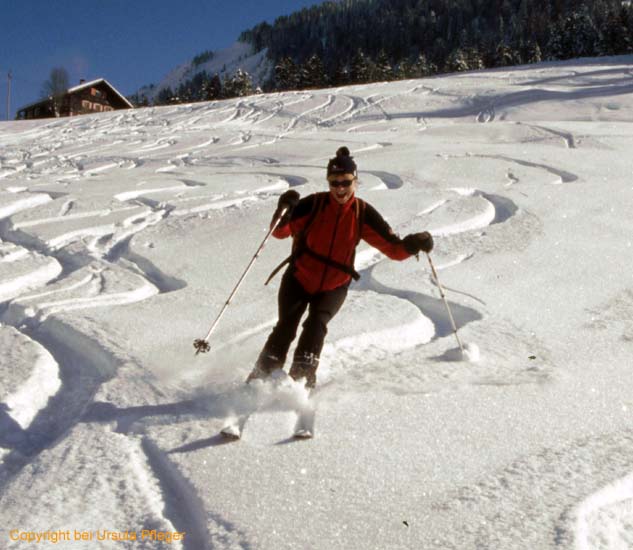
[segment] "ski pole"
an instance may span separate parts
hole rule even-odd
[[[219,323],[221,319],[248,273],[252,267],[274,230],[276,229],[287,210],[286,206],[276,219],[243,273],[237,283],[212,325],[204,339],[196,339],[193,344],[196,351],[196,355],[210,351],[210,347],[208,342],[213,332]]]
[[[464,353],[464,349],[462,344],[459,338],[456,325],[443,289],[441,285],[434,265],[432,261],[429,253],[426,253],[433,275],[443,301],[446,307],[457,343],[462,354]]]

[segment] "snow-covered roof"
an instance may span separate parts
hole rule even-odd
[[[65,93],[71,94],[86,88],[97,85],[104,82],[111,90],[115,94],[126,104],[131,108],[135,108],[113,85],[103,78],[99,78],[91,81],[82,83],[76,86],[67,89]],[[50,98],[45,98],[30,103],[19,108],[18,111],[27,109],[39,104],[47,102]]]
[[[99,78],[88,82],[82,83],[76,86],[69,88],[66,93],[74,93],[83,89],[97,85],[103,82],[123,101],[131,108],[133,108],[133,106],[113,85],[103,78]]]
[[[40,99],[38,100],[25,105],[17,109],[18,112],[24,110],[25,110],[40,104],[45,103],[49,101],[50,97],[48,98]]]

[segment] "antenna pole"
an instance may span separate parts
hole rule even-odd
[[[11,90],[12,73],[9,69],[8,75],[7,86],[8,84],[7,99],[7,111],[6,116],[8,122],[10,119],[10,108]]]

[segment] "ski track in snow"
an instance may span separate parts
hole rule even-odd
[[[558,137],[562,139],[566,147],[570,149],[577,149],[576,140],[572,133],[543,126],[532,124],[526,124],[526,126],[540,130],[544,132]]]
[[[4,294],[13,301],[5,305],[2,320],[20,329],[21,333],[51,352],[51,362],[56,357],[61,379],[61,387],[53,387],[51,399],[32,402],[41,409],[28,413],[21,403],[28,403],[28,392],[36,392],[33,381],[27,380],[21,390],[6,398],[7,410],[1,413],[4,428],[1,478],[5,481],[15,477],[44,451],[72,432],[73,428],[89,407],[100,386],[116,374],[121,361],[100,350],[99,343],[74,332],[53,318],[56,312],[86,307],[113,306],[150,297],[157,292],[170,292],[184,287],[185,283],[163,273],[149,261],[131,250],[129,243],[146,228],[162,222],[172,214],[173,208],[149,198],[154,194],[160,195],[182,193],[205,184],[182,179],[177,185],[135,189],[116,193],[113,198],[124,204],[141,204],[150,207],[144,213],[103,225],[103,221],[122,210],[80,211],[79,200],[71,196],[62,200],[55,216],[35,216],[15,223],[12,217],[52,200],[52,194],[41,193],[0,206],[1,237],[7,253],[4,259],[14,264],[21,258],[50,258],[52,266],[61,266],[42,278],[35,271],[24,280],[14,279],[11,294]],[[202,549],[234,540],[234,528],[219,519],[209,538],[207,519],[201,516],[192,490],[155,444],[146,438],[142,447],[148,458],[151,471],[158,481],[167,500],[166,512],[177,528],[188,533],[185,549]],[[73,158],[56,154],[51,164],[43,159],[35,168],[39,175],[52,171],[61,164],[71,169],[65,176],[74,178],[93,177],[124,166],[123,162],[106,163],[60,162],[62,158]],[[131,152],[143,155],[129,161],[134,167],[152,162],[152,156],[179,144],[175,138],[161,138],[153,142],[140,141],[143,146]],[[131,289],[108,295],[103,275],[115,268],[123,279],[136,278],[142,286],[145,279],[148,294]],[[304,177],[278,174],[282,189],[306,183]],[[270,192],[279,192],[279,183],[252,190],[253,197],[267,198]],[[218,203],[218,208],[225,209],[250,198],[246,197]],[[83,229],[67,232],[65,227],[70,221],[84,225]],[[187,156],[167,160],[178,168]],[[55,374],[35,373],[54,382]],[[84,149],[77,157],[84,158],[92,154]],[[207,141],[206,146],[216,145],[218,139]],[[309,114],[309,110],[297,117],[297,121]],[[189,506],[185,511],[180,507],[183,501]],[[238,547],[249,548],[248,544],[238,543]],[[52,232],[42,230],[52,226]],[[42,286],[53,281],[54,285]]]
[[[470,154],[455,156],[450,154],[444,158],[479,158],[497,160],[502,160],[511,163],[531,168],[538,168],[556,176],[556,179],[552,180],[550,183],[554,185],[570,183],[577,181],[578,177],[577,175],[568,171],[560,169],[550,165],[515,158],[504,155],[494,155],[474,154]],[[514,182],[518,181],[516,177],[510,176],[508,177]]]
[[[136,464],[140,477],[155,481],[163,501],[157,514],[168,524],[188,533],[185,550],[225,547],[255,548],[245,531],[206,506],[176,455],[195,448],[165,450],[165,442],[145,433],[146,427],[222,419],[238,405],[250,412],[261,410],[238,390],[216,394],[175,404],[139,405],[138,410],[124,410],[94,401],[101,390],[125,368],[143,378],[143,368],[101,333],[84,334],[66,321],[63,313],[151,301],[187,287],[187,283],[137,252],[146,232],[201,216],[229,217],[270,205],[285,188],[308,188],[326,157],[311,161],[304,176],[294,172],[304,165],[280,163],[267,148],[288,138],[307,139],[317,130],[345,131],[354,141],[352,147],[364,160],[395,143],[361,138],[377,125],[408,120],[427,123],[422,110],[402,114],[393,111],[394,98],[443,95],[437,88],[419,85],[388,94],[342,89],[320,93],[276,94],[266,97],[50,122],[23,134],[2,153],[0,173],[0,272],[10,275],[0,283],[0,322],[46,359],[34,367],[32,376],[17,382],[1,401],[0,480],[6,489],[10,481],[29,474],[27,466],[41,463],[81,425],[93,422],[138,444],[143,459]],[[574,544],[576,549],[623,548],[632,545],[633,466],[623,444],[630,444],[629,435],[593,438],[519,459],[504,469],[435,503],[437,514],[455,514],[476,505],[483,522],[448,532],[440,547],[445,549],[521,540],[536,546]],[[363,313],[365,300],[383,304],[385,313],[399,304],[408,314],[393,317],[384,331],[352,333],[337,339],[335,329],[324,353],[325,377],[343,381],[358,392],[377,387],[396,394],[437,392],[454,387],[549,382],[551,373],[547,347],[527,347],[530,336],[500,323],[497,327],[505,345],[526,355],[536,348],[542,362],[538,366],[509,364],[492,371],[455,362],[450,355],[453,334],[435,284],[424,265],[416,270],[427,279],[419,288],[390,282],[390,262],[373,250],[360,250],[356,260],[363,279],[351,287],[350,306]],[[509,168],[502,189],[445,188],[439,193],[416,196],[429,202],[393,228],[404,231],[429,227],[440,251],[444,242],[456,247],[438,266],[441,275],[459,270],[480,253],[474,244],[493,228],[501,235],[518,221],[521,208],[509,194],[522,181]],[[458,326],[477,336],[487,315],[484,301],[466,289],[445,288]],[[457,154],[438,152],[444,158],[486,159],[543,171],[554,176],[553,185],[577,182],[580,176],[552,164],[485,152]],[[360,169],[381,183],[373,190],[404,198],[415,178],[390,170]],[[574,134],[543,123],[518,122],[538,135],[556,136],[571,150],[579,147]],[[424,363],[428,370],[385,375],[380,362],[398,356],[407,364]],[[503,122],[493,101],[475,114],[473,122],[495,125]],[[269,320],[233,333],[233,341],[243,343],[269,330]],[[137,186],[113,184],[124,169],[140,173]],[[538,487],[513,492],[517,499],[504,502],[503,512],[496,504],[506,487]],[[244,441],[252,446],[277,444],[254,431]],[[324,391],[324,399],[338,399],[337,386]],[[88,186],[103,186],[93,204]],[[227,186],[224,179],[240,177],[238,188]],[[560,483],[569,473],[571,467],[574,483]],[[558,509],[556,522],[549,517],[552,507]],[[596,475],[583,482],[588,467]],[[412,377],[422,384],[410,391]],[[253,148],[261,148],[262,154],[249,156]],[[347,323],[344,309],[337,320]],[[287,402],[281,412],[293,409]]]
[[[485,155],[475,155],[480,158],[487,158],[503,160],[524,166],[542,169],[558,177],[559,179],[553,181],[552,184],[567,183],[578,181],[578,176],[568,171],[559,169],[555,167],[547,165],[509,157],[502,155],[493,155],[489,156]]]
[[[164,451],[150,439],[146,437],[142,441],[142,447],[146,454],[153,473],[160,482],[164,497],[167,502],[166,513],[178,531],[187,533],[183,546],[184,550],[209,550],[220,547],[233,547],[248,550],[252,547],[238,527],[223,519],[219,514],[205,513],[205,507],[194,488]]]
[[[575,520],[574,531],[575,550],[588,550],[602,548],[630,548],[633,544],[633,473],[602,488],[585,499],[574,511]]]
[[[631,433],[583,438],[562,447],[554,447],[520,458],[502,470],[494,473],[467,487],[461,488],[432,506],[439,517],[448,513],[468,514],[475,506],[480,520],[477,524],[463,524],[453,532],[444,535],[433,548],[452,550],[464,548],[478,548],[483,544],[492,548],[572,548],[576,550],[624,550],[631,547],[632,539],[631,531],[633,494],[633,462],[627,448],[631,442]],[[504,494],[503,506],[500,500]]]
[[[35,271],[16,280],[11,294],[3,298],[12,298],[1,317],[2,321],[17,328],[26,340],[43,347],[53,367],[45,369],[37,367],[32,378],[11,395],[4,396],[2,414],[3,435],[1,444],[4,450],[0,467],[0,478],[4,481],[16,475],[37,456],[71,431],[89,405],[101,383],[115,375],[117,361],[102,352],[98,343],[74,332],[55,320],[47,321],[48,316],[58,311],[118,305],[145,299],[159,292],[167,292],[184,287],[183,283],[161,273],[148,261],[127,251],[127,244],[136,233],[161,220],[163,216],[151,217],[140,216],[114,225],[112,233],[91,227],[62,239],[54,238],[44,242],[37,238],[31,240],[24,232],[45,224],[72,219],[98,220],[104,213],[69,214],[76,201],[66,199],[56,217],[23,224],[21,229],[14,227],[9,218],[51,200],[45,193],[31,199],[19,200],[1,212],[0,233],[5,248],[8,243],[22,251],[25,258],[49,258],[53,266],[60,266],[43,279]],[[125,281],[127,267],[118,268],[116,264],[124,257],[134,268],[133,275],[138,281],[136,288],[124,288],[119,292],[106,291],[102,274],[117,268]],[[82,253],[62,251],[83,241],[86,234],[100,237],[103,248],[87,245]],[[85,270],[77,265],[90,266],[90,277],[77,280],[76,275]],[[90,293],[84,296],[77,296],[77,290],[90,287]],[[39,292],[34,289],[47,283],[49,287]],[[204,548],[194,542],[189,548]],[[57,368],[62,384],[57,383]],[[98,258],[107,259],[100,266]],[[57,279],[54,286],[49,286],[52,279]],[[48,395],[45,389],[47,385],[51,388]],[[18,261],[13,253],[12,263]],[[114,286],[120,283],[113,279]],[[111,260],[115,265],[107,266]]]

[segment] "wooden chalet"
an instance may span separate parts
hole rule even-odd
[[[102,78],[88,82],[82,82],[77,86],[68,89],[57,101],[52,97],[25,106],[18,110],[17,115],[18,120],[45,118],[61,116],[72,116],[132,108],[134,106],[106,80]]]

